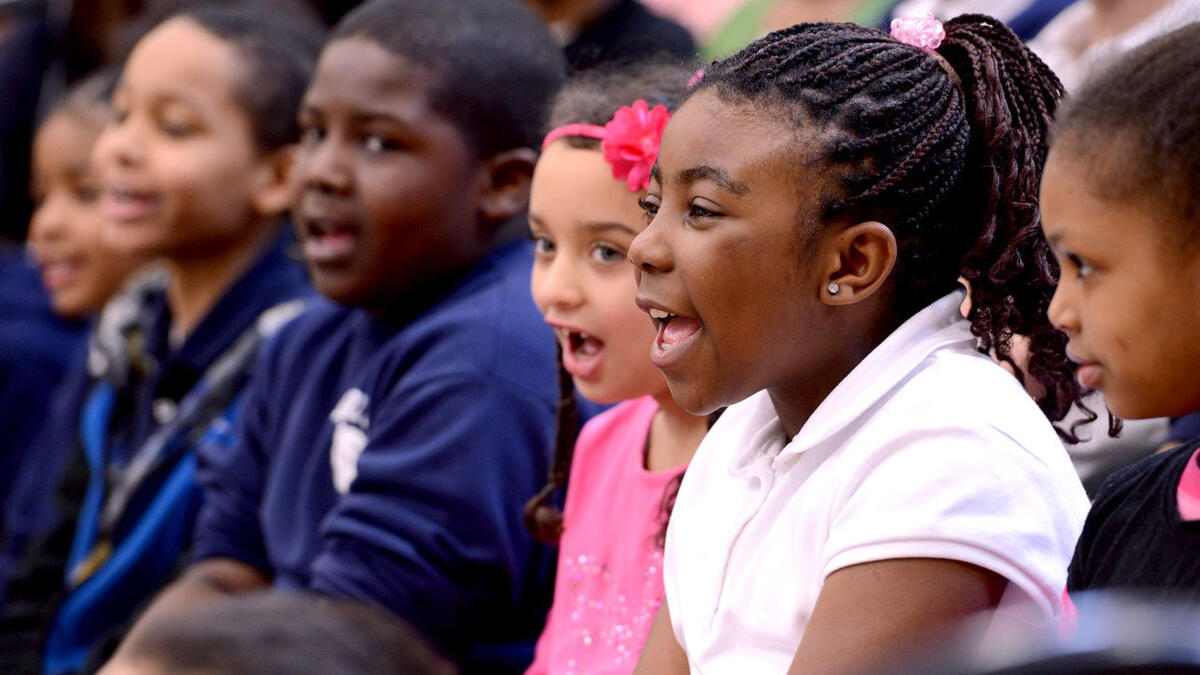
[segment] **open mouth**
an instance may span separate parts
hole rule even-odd
[[[682,316],[657,308],[648,308],[647,310],[658,331],[652,350],[651,357],[655,365],[661,368],[671,365],[678,361],[695,340],[702,330],[703,325],[698,319]]]
[[[114,221],[123,222],[137,221],[151,216],[157,209],[159,200],[157,196],[150,192],[111,186],[105,189],[101,201],[101,209],[106,216]]]
[[[316,218],[314,219],[304,219],[302,228],[304,252],[307,259],[317,265],[333,265],[346,262],[354,256],[359,240],[359,232],[357,228],[328,219]]]
[[[555,329],[559,339],[563,354],[562,358],[564,367],[572,376],[585,379],[594,378],[598,372],[602,361],[604,350],[604,341],[594,335],[572,328],[559,326]]]
[[[57,260],[41,262],[41,277],[43,286],[51,292],[59,290],[74,283],[77,279],[83,267],[82,262],[76,259],[65,258]]]

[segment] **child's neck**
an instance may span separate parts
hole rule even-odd
[[[680,408],[668,391],[653,396],[660,407],[651,424],[645,463],[648,471],[662,471],[681,467],[690,461],[708,428],[707,417],[694,415]]]
[[[168,287],[167,300],[171,318],[170,334],[173,344],[181,344],[192,333],[221,297],[254,262],[270,243],[275,233],[273,223],[265,222],[250,226],[252,234],[238,239],[235,244],[191,258],[173,258],[166,262],[170,280]]]
[[[814,412],[843,380],[902,324],[903,320],[889,312],[878,312],[868,320],[851,321],[829,326],[829,335],[838,336],[836,342],[810,360],[813,367],[787,385],[768,388],[767,391],[788,441],[795,437]],[[864,313],[870,315],[872,311],[868,308]]]

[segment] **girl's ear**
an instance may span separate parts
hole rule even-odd
[[[518,148],[494,154],[484,162],[479,207],[482,218],[490,223],[501,223],[521,215],[527,211],[529,203],[530,187],[537,155],[534,150],[527,148]]]
[[[291,207],[293,192],[290,182],[290,176],[297,146],[288,145],[264,155],[252,178],[253,182],[251,199],[254,209],[261,217],[273,217],[281,215]]]
[[[862,301],[874,294],[886,281],[896,262],[898,249],[896,239],[890,228],[876,221],[867,221],[847,228],[827,241],[821,259],[824,265],[821,278],[820,298],[826,304],[832,306],[852,305]]]

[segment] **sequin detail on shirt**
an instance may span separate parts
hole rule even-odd
[[[592,599],[582,591],[614,583],[607,564],[596,557],[581,554],[559,561],[572,594],[569,610],[575,654],[567,663],[566,675],[577,675],[576,666],[585,656],[584,652],[602,646],[613,655],[613,666],[621,666],[632,660],[636,662],[663,597],[662,552],[655,549],[647,558],[640,589],[614,589],[618,592],[603,595],[616,600],[607,603]],[[605,626],[598,630],[587,626]]]

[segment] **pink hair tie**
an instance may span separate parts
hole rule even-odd
[[[690,91],[694,89],[702,80],[706,72],[704,68],[700,68],[695,72],[686,85],[687,90]]]
[[[656,160],[664,129],[670,117],[669,111],[661,104],[650,109],[645,100],[640,99],[631,105],[620,108],[606,125],[570,124],[558,127],[549,132],[542,143],[543,150],[555,141],[565,137],[578,136],[599,139],[605,160],[611,165],[613,178],[625,182],[627,188],[632,191],[646,190],[649,184],[651,169]]]
[[[890,25],[890,32],[891,36],[903,43],[931,52],[938,48],[946,36],[945,30],[942,23],[931,14],[917,17],[894,18]]]
[[[544,139],[541,149],[545,150],[551,143],[564,137],[573,136],[593,138],[602,140],[605,136],[605,127],[596,125],[577,123],[560,126],[554,129],[549,132]]]

